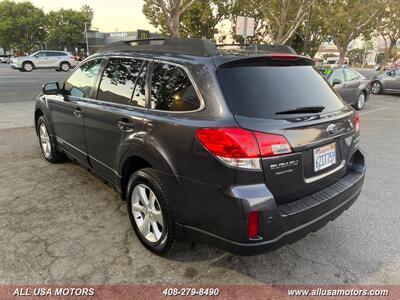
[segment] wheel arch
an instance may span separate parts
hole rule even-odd
[[[35,111],[34,118],[35,124],[34,122],[35,126],[35,130],[37,135],[38,135],[38,132],[37,123],[40,117],[44,115],[44,113],[41,108],[36,108]]]
[[[63,60],[65,61],[61,61],[59,64],[60,68],[61,66],[61,65],[65,63],[69,65],[71,68],[71,63],[67,61]]]
[[[33,65],[33,68],[36,68],[35,63],[34,65],[33,61],[29,60],[26,60],[22,62],[21,66],[22,66],[27,63],[29,63]]]
[[[140,156],[136,155],[133,155],[126,158],[121,166],[120,171],[121,178],[120,181],[121,191],[121,195],[123,200],[126,200],[127,196],[127,189],[130,176],[135,172],[141,169],[148,167],[153,167],[147,160]]]
[[[162,156],[158,154],[156,158],[148,154],[153,151],[147,151],[145,152],[130,153],[124,156],[121,163],[119,168],[120,180],[120,186],[122,199],[125,200],[127,195],[127,189],[130,176],[135,172],[141,169],[146,168],[153,168],[159,172],[161,177],[165,179],[166,185],[172,188],[171,183],[175,186],[180,183],[176,173],[167,160]]]

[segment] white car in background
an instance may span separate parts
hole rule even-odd
[[[8,55],[0,55],[0,63],[9,63],[10,61],[10,57],[12,56]]]
[[[346,57],[345,58],[342,65],[340,67],[339,62],[340,57],[331,57],[327,58],[323,65],[326,67],[335,68],[344,68],[348,67],[349,63],[349,59],[350,58]]]
[[[13,57],[10,63],[12,68],[18,69],[21,71],[30,72],[35,69],[46,68],[53,68],[57,70],[61,70],[66,72],[75,67],[77,63],[74,56],[70,52],[60,51],[47,50],[45,51],[39,51],[32,54],[28,56],[17,57]]]

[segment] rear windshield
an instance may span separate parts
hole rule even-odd
[[[286,67],[257,66],[253,67],[236,67],[220,69],[216,72],[224,94],[230,108],[234,114],[248,117],[273,119],[283,116],[275,113],[303,107],[324,106],[322,113],[335,111],[342,108],[343,104],[320,74],[312,66],[290,66]]]

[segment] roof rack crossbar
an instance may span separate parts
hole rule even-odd
[[[180,38],[156,38],[152,39],[144,39],[121,41],[109,44],[102,47],[98,52],[119,51],[133,51],[138,50],[142,51],[171,53],[192,55],[199,56],[208,56],[215,55],[219,53],[217,47],[210,40],[204,39],[192,38],[188,39]],[[151,41],[163,41],[159,44],[152,44]],[[136,43],[136,45],[132,44]]]

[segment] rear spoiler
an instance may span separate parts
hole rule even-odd
[[[272,53],[267,55],[243,56],[231,57],[231,59],[223,59],[218,57],[214,57],[214,62],[219,69],[224,68],[236,67],[255,66],[314,66],[315,62],[313,59],[303,56],[295,54],[283,53]]]

